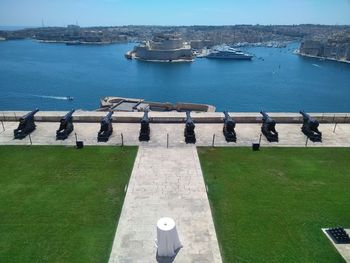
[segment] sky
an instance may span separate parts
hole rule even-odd
[[[247,24],[305,24],[305,23],[338,25],[350,25],[350,0],[0,0],[0,26],[41,26],[42,22],[46,26],[64,26],[77,23],[81,26],[156,25],[224,25]]]

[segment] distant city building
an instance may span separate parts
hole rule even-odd
[[[212,40],[193,40],[189,43],[191,44],[191,48],[193,49],[197,49],[197,50],[205,48],[210,48],[215,45],[214,44]]]
[[[307,40],[303,42],[302,41],[299,52],[302,55],[318,57],[343,61],[350,61],[350,43],[337,43],[331,40],[327,41],[311,40]]]

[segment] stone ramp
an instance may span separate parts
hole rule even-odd
[[[192,262],[211,263],[222,262],[203,177],[197,152],[195,146],[191,146],[169,148],[140,146],[134,165],[116,233],[110,257],[109,263],[122,263],[126,262],[139,263],[157,262],[155,242],[156,236],[156,223],[159,218],[166,216],[171,217],[175,220],[177,228],[183,247],[172,262]]]

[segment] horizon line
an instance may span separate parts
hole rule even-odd
[[[204,27],[202,26],[209,27],[214,27],[235,26],[301,26],[305,25],[328,26],[350,26],[350,24],[329,24],[311,23],[289,24],[258,24],[260,23],[254,24],[241,23],[237,24],[202,24],[182,25],[178,25],[150,24],[135,24],[113,25],[82,25],[71,23],[72,24],[67,23],[66,25],[50,25],[46,26],[38,25],[0,25],[0,27],[14,27],[33,28],[37,28],[60,27],[66,27],[69,25],[75,25],[79,26],[83,28],[94,27],[129,27],[133,26],[166,27]]]

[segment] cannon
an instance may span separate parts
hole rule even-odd
[[[262,121],[263,122],[262,124],[261,131],[269,142],[278,142],[278,133],[275,128],[276,123],[266,112],[262,111],[259,113],[263,116]]]
[[[144,113],[143,118],[141,120],[141,126],[140,130],[139,141],[149,141],[150,139],[150,131],[149,120],[148,113],[147,109]]]
[[[17,139],[21,139],[25,138],[25,137],[36,129],[36,126],[34,120],[34,116],[39,110],[40,109],[36,109],[32,111],[23,116],[19,119],[19,124],[18,128],[14,130],[14,138]]]
[[[101,125],[100,130],[98,133],[98,142],[107,142],[110,136],[113,132],[112,119],[113,111],[110,111],[101,121]]]
[[[311,116],[303,111],[300,111],[300,113],[303,117],[303,124],[301,129],[302,131],[311,141],[316,142],[321,142],[322,140],[322,133],[318,130],[319,122],[311,117]]]
[[[64,140],[68,138],[69,134],[73,131],[74,127],[73,122],[73,118],[72,116],[75,111],[74,109],[69,112],[62,118],[61,117],[59,129],[56,132],[56,140]]]
[[[185,140],[186,144],[191,143],[196,143],[195,130],[194,132],[195,126],[195,125],[190,115],[190,111],[187,111],[186,114],[186,119],[184,133]]]
[[[235,128],[236,124],[235,122],[230,116],[227,111],[225,111],[223,112],[225,116],[224,119],[223,133],[227,142],[236,142],[236,135]]]

